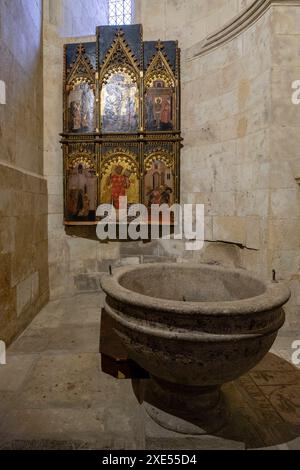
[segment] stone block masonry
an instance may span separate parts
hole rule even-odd
[[[8,344],[25,328],[48,300],[49,294],[48,272],[47,183],[43,176],[43,74],[42,51],[42,0],[33,0],[29,2],[11,1],[0,1],[0,68],[1,92],[0,103],[0,339]]]

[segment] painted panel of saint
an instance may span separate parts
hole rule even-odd
[[[169,206],[173,205],[174,201],[174,190],[175,190],[173,169],[167,166],[165,162],[160,160],[154,160],[151,167],[146,173],[144,182],[145,186],[145,205],[150,209],[152,204],[168,204]]]
[[[154,87],[148,89],[146,93],[145,107],[146,107],[145,113],[146,115],[146,130],[151,131],[168,131],[173,130],[173,92],[171,88],[166,88],[163,81],[154,81]]]
[[[67,178],[67,217],[69,220],[80,221],[94,221],[97,207],[97,178],[96,171],[85,163],[77,162],[69,167]]]
[[[69,92],[68,101],[68,119],[69,125],[68,127],[70,132],[78,133],[93,132],[95,129],[95,97],[94,92],[90,85],[84,82],[82,82],[74,86],[72,90]]]
[[[109,133],[121,132],[122,133],[137,132],[139,125],[139,94],[137,84],[133,82],[131,77],[124,72],[112,74],[107,83],[103,85],[101,95],[101,111],[102,131]]]
[[[108,204],[112,204],[117,210],[120,208],[119,203],[119,198],[126,196],[128,200],[128,205],[134,204],[139,202],[139,183],[137,175],[137,167],[128,161],[116,158],[114,158],[107,164],[101,179],[101,203]]]

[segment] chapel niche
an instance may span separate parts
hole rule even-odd
[[[177,41],[143,41],[142,25],[125,25],[121,26],[102,26],[97,28],[95,42],[64,45],[64,127],[61,140],[63,149],[64,169],[64,217],[66,225],[92,225],[97,223],[96,211],[99,204],[113,204],[118,211],[120,196],[127,196],[128,205],[143,203],[150,209],[152,204],[169,204],[179,203],[180,185],[180,150],[182,146],[180,123],[180,52]]]

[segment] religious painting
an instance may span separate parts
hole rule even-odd
[[[122,133],[137,132],[139,127],[139,93],[137,84],[133,80],[130,75],[124,72],[112,74],[102,88],[101,97],[101,109],[102,131],[114,133],[118,132]]]
[[[101,190],[101,203],[108,204],[112,204],[117,211],[120,207],[120,197],[127,197],[128,205],[139,203],[139,189],[138,166],[137,162],[135,162],[133,158],[127,155],[119,154],[105,159],[103,165],[100,192]]]
[[[128,209],[135,204],[141,203],[150,209],[153,204],[170,206],[180,201],[180,154],[182,146],[180,111],[180,51],[177,41],[144,41],[142,25],[110,25],[96,27],[96,41],[73,43],[64,45],[63,108],[64,124],[61,141],[63,149],[64,167],[64,212],[66,226],[95,225],[97,221],[97,208],[102,204],[114,205],[117,216],[120,212],[120,198],[127,198]]]
[[[169,159],[163,160],[158,157],[145,162],[145,170],[146,170],[144,179],[145,193],[145,205],[150,209],[153,204],[159,204],[157,205],[166,204],[172,207],[175,197],[175,184],[173,169],[173,165]]]
[[[166,87],[164,81],[159,80],[154,82],[154,86],[148,89],[146,93],[145,107],[146,117],[146,130],[151,131],[168,131],[173,130],[173,89]]]
[[[97,177],[94,163],[91,158],[79,159],[81,158],[70,159],[67,175],[67,216],[69,220],[86,221],[95,220],[95,216],[97,207]]]
[[[79,133],[92,132],[95,130],[95,96],[93,88],[89,84],[85,82],[80,82],[73,87],[69,93],[68,98],[68,114],[69,132]]]

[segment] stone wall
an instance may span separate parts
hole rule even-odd
[[[46,111],[44,119],[44,169],[48,182],[49,204],[48,203],[49,268],[51,297],[68,296],[77,291],[94,291],[100,289],[100,277],[102,272],[108,272],[109,265],[116,266],[122,264],[169,260],[174,261],[183,259],[184,249],[182,242],[161,242],[143,243],[127,242],[121,243],[115,242],[101,243],[96,238],[95,227],[66,229],[63,225],[63,167],[61,146],[59,142],[59,134],[62,130],[62,111],[63,43],[95,40],[94,36],[84,37],[61,38],[59,28],[60,21],[56,18],[56,25],[49,17],[46,10],[44,17],[44,63],[48,65],[44,69],[44,107]]]
[[[107,271],[109,265],[157,261],[183,261],[193,257],[193,253],[184,251],[183,242],[166,241],[147,243],[101,243],[95,240],[95,229],[84,230],[77,228],[66,230],[63,226],[63,189],[62,156],[58,136],[62,128],[62,43],[89,40],[93,38],[80,38],[60,39],[58,19],[56,25],[45,16],[44,29],[44,62],[50,64],[44,72],[45,102],[45,150],[44,154],[45,168],[49,189],[49,261],[51,294],[53,298],[81,290],[85,291],[99,289],[99,278],[102,271]],[[189,2],[189,9],[186,2],[168,1],[155,4],[144,0],[137,0],[136,5],[136,16],[135,21],[143,23],[145,37],[150,39],[157,38],[179,38],[181,48],[185,51],[190,43],[189,28],[178,28],[184,18],[188,21],[195,21],[192,27],[198,40],[203,38],[217,26],[217,22],[228,20],[244,6],[243,2],[223,0],[220,7],[220,2],[202,1]],[[185,179],[197,182],[199,191],[201,179],[195,180],[193,173],[183,157],[183,190],[185,186]],[[192,112],[183,106],[183,117],[184,127],[192,124]],[[185,133],[187,162],[189,161],[189,140],[193,139],[192,134]],[[185,71],[187,57],[183,53],[183,81],[187,75]],[[230,263],[232,249],[228,247]],[[224,257],[223,250],[219,250],[219,256]],[[183,198],[188,201],[187,194],[183,193]],[[191,82],[191,88],[197,82]],[[216,250],[214,250],[214,260],[216,255]]]
[[[44,17],[47,21],[49,23],[55,26],[59,35],[63,37],[81,36],[94,34],[97,25],[106,24],[108,20],[108,0],[44,0]]]
[[[144,27],[144,34],[145,40],[153,40],[153,38],[160,38],[161,40],[178,39],[181,48],[184,49],[191,46],[222,26],[228,21],[232,19],[240,10],[251,4],[253,0],[150,0],[136,0],[136,22],[142,23]]]
[[[62,56],[62,42],[51,25],[45,24],[45,53],[50,66],[45,77],[45,105],[48,111],[45,123],[45,167],[49,185],[49,228],[50,246],[49,253],[51,292],[54,298],[77,290],[87,291],[99,289],[99,276],[111,265],[145,262],[160,260],[183,261],[191,260],[222,264],[251,269],[266,279],[272,279],[274,269],[277,280],[288,280],[294,293],[288,309],[288,323],[298,322],[299,300],[300,237],[299,224],[299,189],[294,177],[300,177],[297,151],[299,138],[298,119],[300,107],[291,105],[291,82],[300,78],[300,69],[297,64],[299,32],[299,10],[297,1],[290,5],[277,1],[273,7],[268,1],[210,0],[179,2],[175,0],[154,1],[138,0],[136,4],[136,22],[143,22],[145,38],[178,39],[182,50],[182,120],[184,143],[181,167],[181,202],[204,203],[206,208],[206,248],[200,253],[187,253],[180,242],[169,241],[148,243],[99,243],[95,238],[93,230],[65,230],[62,224],[62,166],[61,151],[57,137],[61,129],[61,98]],[[232,37],[222,40],[209,50],[204,50],[205,38],[250,5],[254,5],[253,22],[238,16],[235,23],[240,29]],[[255,13],[256,6],[263,9]]]
[[[143,22],[145,38],[178,39],[182,50],[182,116],[184,143],[182,158],[182,202],[206,203],[206,247],[201,253],[186,253],[182,243],[171,241],[144,243],[101,243],[95,239],[95,230],[65,229],[63,225],[63,182],[62,159],[59,137],[62,127],[62,43],[95,38],[72,36],[93,33],[96,24],[106,23],[107,11],[100,2],[73,2],[44,1],[43,57],[45,66],[42,73],[41,37],[42,33],[41,1],[33,0],[31,9],[24,8],[24,2],[3,0],[0,7],[1,29],[1,79],[6,83],[6,105],[0,104],[1,173],[0,224],[0,338],[9,341],[22,330],[48,298],[48,267],[47,212],[48,220],[51,297],[68,296],[73,292],[99,290],[99,276],[111,265],[157,261],[186,261],[191,259],[245,267],[270,280],[274,269],[278,279],[289,280],[293,293],[288,312],[289,324],[298,321],[300,298],[300,195],[295,178],[300,177],[298,158],[300,107],[291,104],[291,82],[300,78],[299,56],[300,10],[298,2],[278,2],[231,39],[204,53],[202,40],[253,2],[243,0],[190,0],[136,1],[136,22]],[[49,199],[47,203],[45,174],[48,183]],[[62,38],[66,34],[71,34],[72,38]]]
[[[199,256],[200,260],[230,264],[250,269],[266,279],[271,280],[275,270],[276,279],[288,281],[292,291],[292,298],[287,309],[287,321],[289,325],[299,321],[300,289],[299,279],[300,215],[300,192],[295,177],[300,175],[297,150],[299,139],[299,108],[291,103],[292,82],[300,77],[296,58],[299,53],[299,25],[300,5],[286,5],[282,2],[269,8],[253,24],[229,41],[206,53],[201,53],[202,43],[185,51],[183,73],[183,115],[185,146],[182,158],[182,201],[204,203],[206,208],[206,248]]]
[[[271,266],[267,264],[269,193],[270,126],[271,114],[271,41],[270,12],[266,12],[264,16],[251,27],[227,43],[204,55],[200,54],[196,46],[184,52],[183,81],[183,96],[182,119],[185,143],[182,158],[182,200],[191,203],[204,203],[206,211],[206,232],[205,236],[207,241],[230,243],[242,247],[239,254],[240,259],[239,263],[248,267],[265,277],[269,275]]]
[[[198,260],[240,266],[253,270],[266,279],[271,279],[275,270],[276,279],[288,281],[292,290],[292,298],[288,307],[288,323],[299,322],[300,289],[299,278],[300,260],[300,202],[299,187],[294,179],[300,177],[300,166],[298,162],[300,107],[291,104],[292,82],[300,78],[300,69],[297,60],[299,53],[299,28],[300,2],[269,2],[260,0],[252,1],[194,1],[181,2],[165,0],[161,7],[139,0],[137,10],[144,25],[145,35],[159,35],[164,39],[178,37],[182,51],[182,118],[184,145],[181,167],[181,202],[204,203],[206,212],[205,249],[193,257]],[[238,18],[234,27],[236,33],[228,40],[222,32],[222,27],[233,20],[234,14]],[[214,47],[205,50],[205,38],[213,33],[221,37]],[[240,15],[243,9],[253,7],[253,23]]]
[[[64,26],[62,32],[62,36],[74,36],[89,35],[93,33],[98,25],[107,23],[108,15],[108,0],[89,0],[88,2],[85,0],[64,0],[63,2],[64,12],[63,10]]]
[[[278,274],[278,278],[288,280],[292,289],[292,298],[289,305],[288,319],[292,322],[299,322],[300,306],[300,188],[295,179],[300,177],[300,162],[299,158],[300,142],[300,105],[292,104],[292,82],[300,79],[300,66],[298,58],[300,51],[300,5],[282,5],[273,8],[271,20],[272,34],[272,79],[271,83],[272,101],[272,114],[270,132],[271,141],[270,156],[270,171],[269,180],[270,194],[269,227],[270,233],[268,242],[269,258],[270,262]]]
[[[71,236],[63,225],[63,163],[61,146],[59,142],[63,126],[62,118],[63,74],[63,45],[68,42],[93,41],[96,36],[85,36],[66,38],[61,36],[61,29],[62,21],[61,11],[44,8],[44,23],[43,36],[44,48],[43,52],[45,65],[44,70],[44,109],[46,110],[44,118],[44,173],[48,182],[48,193],[49,197],[48,210],[49,258],[49,268],[51,297],[68,296],[77,291],[90,291],[99,290],[99,276],[106,259],[119,259],[119,249],[118,244],[106,244],[103,250],[99,242],[95,240],[95,230],[83,232],[76,229]],[[75,22],[75,8],[69,10],[63,21]],[[88,34],[95,34],[95,22],[88,25]],[[106,24],[108,19],[99,17],[95,20],[97,25]],[[90,2],[79,1],[75,3],[88,5]],[[80,35],[80,31],[76,30],[76,34]]]
[[[38,0],[31,0],[31,9],[27,8],[26,2],[15,0],[2,0],[0,6],[0,80],[4,81],[6,89],[6,104],[0,104],[0,288],[0,339],[8,343],[22,331],[48,299],[49,294],[48,277],[47,212],[47,184],[43,176],[43,92],[42,69],[42,2]]]

